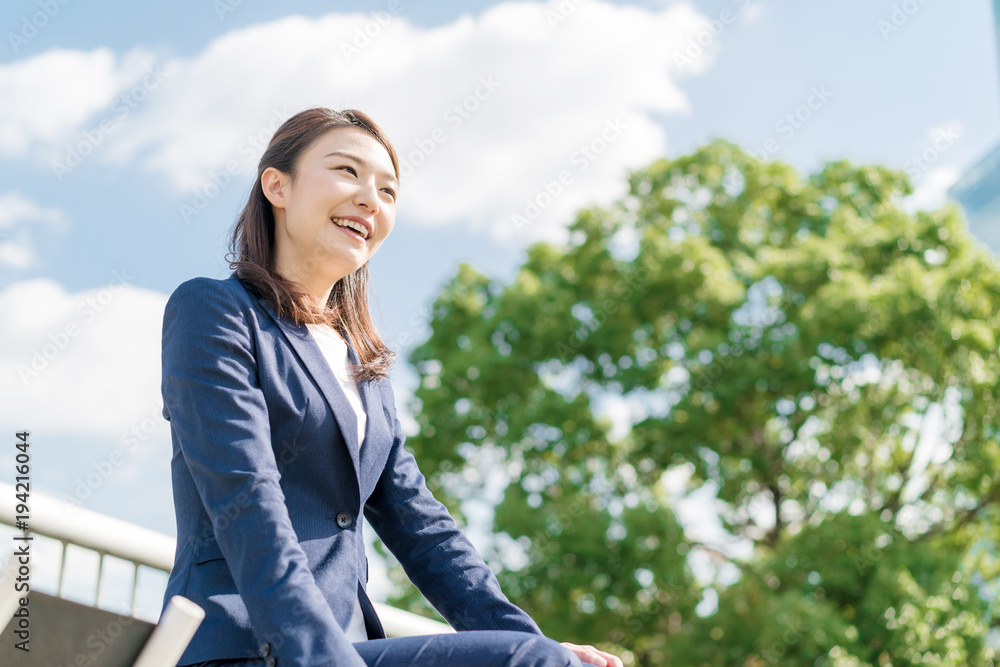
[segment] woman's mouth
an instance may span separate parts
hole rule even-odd
[[[366,242],[365,236],[360,232],[347,225],[352,224],[358,224],[339,218],[332,218],[331,221],[342,231],[346,234],[364,243]]]

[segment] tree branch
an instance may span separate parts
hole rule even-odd
[[[922,541],[957,530],[970,522],[984,509],[991,504],[1000,501],[1000,485],[993,487],[990,492],[977,503],[974,507],[966,509],[959,513],[951,522],[943,521],[917,537],[912,541],[917,542]]]

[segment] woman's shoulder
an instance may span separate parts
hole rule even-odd
[[[165,310],[165,318],[182,312],[185,317],[197,319],[216,319],[221,318],[227,320],[237,317],[244,319],[241,314],[252,308],[252,301],[248,292],[239,279],[234,276],[222,279],[203,277],[196,277],[188,279],[178,285],[168,298]]]
[[[242,282],[234,274],[226,278],[219,279],[200,276],[185,280],[176,287],[169,299],[188,297],[203,297],[211,295],[220,295],[231,294],[235,299],[246,300],[249,296],[249,292]]]

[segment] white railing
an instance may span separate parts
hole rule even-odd
[[[64,596],[67,547],[73,545],[94,551],[99,555],[96,593],[94,607],[99,607],[102,583],[104,556],[109,555],[132,563],[134,567],[130,613],[134,617],[138,584],[139,567],[144,566],[169,573],[172,568],[176,542],[172,537],[80,507],[74,506],[42,493],[32,491],[29,498],[30,516],[28,523],[30,535],[39,535],[58,540],[62,545],[58,576],[57,597]],[[454,632],[452,628],[446,624],[374,601],[375,608],[387,637],[396,637]],[[15,489],[12,485],[0,482],[0,523],[17,529]]]

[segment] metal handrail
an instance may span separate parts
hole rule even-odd
[[[67,548],[70,544],[97,552],[99,556],[96,593],[94,606],[99,607],[104,556],[109,555],[132,563],[134,567],[130,614],[134,617],[140,565],[170,573],[173,566],[176,540],[170,536],[74,505],[37,491],[32,491],[29,498],[30,517],[28,521],[29,533],[59,540],[62,546],[59,571],[57,596],[63,598]],[[455,632],[447,624],[377,602],[373,602],[387,637],[396,637]],[[15,486],[0,481],[0,523],[17,529],[17,520]]]

